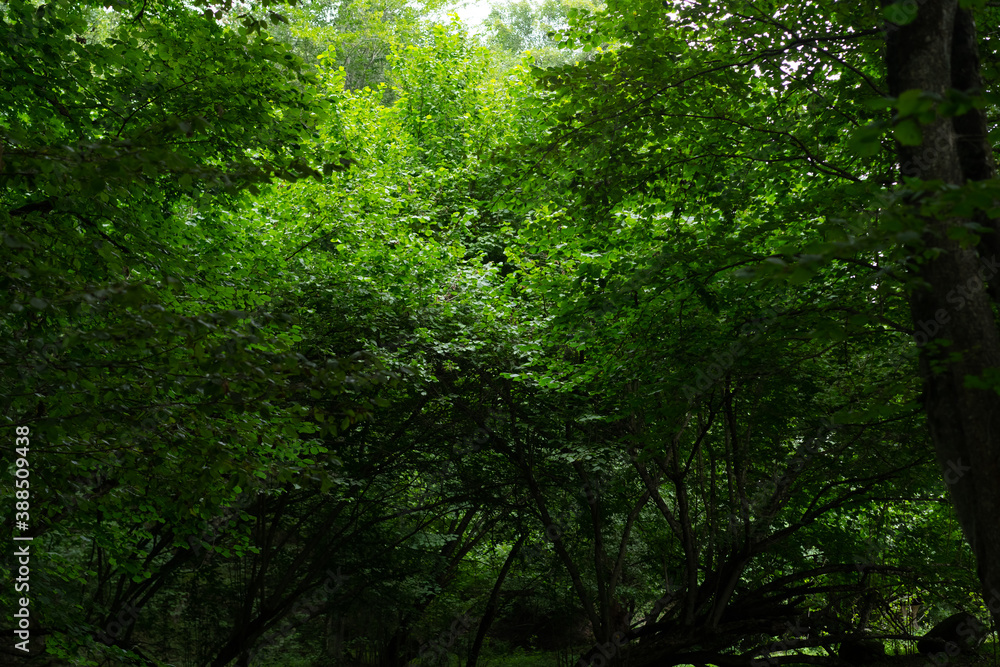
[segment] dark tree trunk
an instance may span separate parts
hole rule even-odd
[[[976,247],[964,247],[947,236],[949,228],[966,223],[969,219],[928,216],[923,240],[927,249],[938,248],[943,251],[921,261],[917,274],[922,283],[911,296],[911,310],[921,349],[920,364],[925,383],[926,409],[931,435],[962,529],[974,553],[985,598],[995,621],[1000,622],[1000,483],[1000,396],[993,390],[966,387],[967,376],[983,376],[987,370],[1000,368],[1000,337],[987,282],[999,283],[1000,239],[990,234]],[[981,85],[973,15],[959,8],[959,0],[927,0],[918,5],[916,20],[904,26],[887,25],[887,66],[890,94],[896,96],[912,88],[943,95],[949,89],[971,90]],[[923,145],[898,147],[901,175],[958,186],[996,176],[992,155],[985,136],[985,120],[978,109],[958,118],[942,118],[923,126]],[[996,230],[996,223],[986,220]]]
[[[504,582],[521,548],[525,538],[523,533],[515,543],[503,565],[492,590],[481,620],[478,626],[476,635],[469,652],[466,667],[476,667],[479,655],[487,633],[492,625],[498,609],[501,590]]]

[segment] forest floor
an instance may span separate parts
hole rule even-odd
[[[862,666],[867,667],[1000,667],[1000,653],[989,651],[981,651],[975,656],[942,656],[936,660],[919,654],[888,656],[881,660],[858,663],[858,667]],[[841,661],[837,664],[856,666],[846,661]],[[794,667],[796,663],[791,663],[788,667]]]
[[[979,656],[960,656],[948,657],[944,656],[940,659],[934,660],[921,655],[887,656],[885,660],[869,663],[871,667],[887,667],[891,666],[902,667],[954,667],[958,666],[995,667],[1000,667],[1000,657],[980,652]]]

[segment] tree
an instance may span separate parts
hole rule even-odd
[[[557,47],[559,30],[568,26],[569,14],[598,10],[598,5],[583,1],[567,2],[559,0],[547,0],[539,4],[525,0],[494,4],[484,23],[490,45],[513,60],[528,51],[533,62],[542,68],[567,63],[579,58],[581,53],[573,51],[560,51]]]
[[[993,347],[994,318],[980,270],[993,241],[991,164],[982,112],[994,98],[979,95],[971,14],[956,3],[919,6],[920,19],[902,27],[888,23],[888,61],[881,60],[883,22],[875,7],[817,4],[796,8],[778,3],[719,6],[686,3],[618,2],[591,16],[576,17],[561,45],[593,51],[601,43],[618,41],[622,45],[587,62],[539,73],[540,84],[548,91],[549,134],[528,165],[548,168],[549,179],[523,179],[507,204],[550,212],[551,226],[542,226],[552,248],[576,241],[586,253],[605,254],[610,234],[621,234],[623,217],[633,215],[647,224],[669,218],[700,229],[698,241],[706,245],[702,262],[686,279],[693,282],[700,273],[756,279],[762,284],[852,281],[855,289],[873,296],[845,308],[842,323],[804,319],[801,325],[819,339],[909,329],[919,344],[927,387],[927,417],[952,499],[978,558],[984,602],[996,616],[992,512],[996,499],[996,393],[991,382],[997,361]],[[901,147],[901,166],[924,171],[909,173],[903,188],[892,188],[896,159],[879,137],[889,127]],[[959,331],[943,328],[961,290],[972,289]],[[902,24],[913,18],[901,3],[886,10]],[[914,328],[905,326],[900,298],[913,305]],[[596,267],[580,281],[609,281],[606,271]],[[727,258],[709,259],[712,243],[726,248]],[[911,358],[883,349],[893,366]],[[956,473],[957,460],[977,460],[974,476],[965,465]],[[953,342],[923,345],[933,335]],[[665,236],[665,255],[678,242]],[[895,109],[891,122],[879,109]],[[629,285],[644,286],[639,272]],[[959,423],[976,436],[960,435]],[[984,342],[972,332],[987,329]]]
[[[74,124],[55,107],[25,105],[5,149],[6,209],[5,278],[14,302],[4,316],[4,418],[30,427],[37,453],[34,540],[53,566],[37,576],[45,652],[61,663],[186,660],[205,665],[268,659],[285,648],[328,656],[335,617],[358,634],[339,654],[375,648],[389,665],[414,658],[431,621],[454,605],[444,591],[469,587],[468,561],[512,511],[487,489],[486,470],[503,471],[484,454],[480,469],[459,458],[477,389],[454,371],[491,355],[499,324],[477,320],[498,272],[464,244],[489,244],[471,228],[478,195],[469,182],[481,157],[510,133],[508,88],[485,78],[485,54],[451,28],[427,29],[428,42],[406,51],[396,105],[385,106],[381,90],[345,91],[343,71],[309,71],[288,49],[252,31],[259,19],[157,4],[103,16],[69,2],[38,12],[19,4],[2,28],[15,37],[29,23],[50,37],[49,42],[7,40],[6,56],[43,62],[49,50],[73,66],[46,65],[47,83],[30,90],[93,111],[91,123]],[[94,15],[102,19],[102,39],[67,39],[58,31]],[[336,565],[355,579],[331,596],[328,570]],[[362,621],[375,608],[399,623],[371,630]],[[379,423],[352,430],[379,406],[387,411]],[[210,64],[191,74],[183,68],[191,53]],[[105,162],[78,157],[74,141],[93,149]],[[64,174],[75,176],[88,195],[60,186]],[[4,68],[17,90],[31,73]],[[200,638],[194,645],[178,645],[177,627]],[[147,52],[163,53],[163,63],[148,68]],[[461,481],[445,475],[444,466],[463,470]],[[65,174],[44,167],[53,154]],[[87,245],[102,252],[88,262]]]
[[[901,643],[913,638],[900,616],[918,594],[938,617],[968,603],[978,580],[934,461],[918,376],[955,363],[937,342],[947,321],[911,320],[921,279],[942,289],[938,259],[989,241],[990,179],[944,187],[909,177],[898,187],[888,130],[905,149],[949,119],[962,137],[970,109],[991,108],[992,98],[967,93],[886,92],[893,66],[927,58],[883,54],[882,15],[872,6],[616,2],[599,11],[565,7],[564,55],[547,68],[496,70],[505,54],[487,51],[458,25],[419,25],[410,7],[316,2],[281,16],[265,3],[193,8],[165,0],[105,9],[97,3],[7,3],[0,14],[3,131],[0,212],[4,235],[0,398],[8,425],[30,429],[34,545],[45,561],[32,578],[40,664],[255,664],[367,662],[393,667],[467,652],[470,663],[489,655],[500,638],[522,645],[577,648],[587,663],[686,664],[832,663],[840,645],[864,635]],[[364,58],[356,71],[325,44],[359,37]],[[519,615],[553,632],[549,642],[511,631]],[[925,240],[941,219],[954,246]],[[978,299],[975,283],[935,298]],[[294,50],[329,63],[311,68]],[[921,170],[934,161],[908,153]]]
[[[687,664],[698,661],[749,664],[779,650],[791,651],[788,661],[822,645],[832,649],[854,632],[888,633],[895,590],[933,583],[947,545],[935,539],[948,514],[940,512],[926,438],[922,438],[911,402],[916,393],[910,360],[885,360],[902,342],[900,332],[868,331],[849,337],[824,334],[870,306],[843,269],[826,273],[836,287],[817,280],[792,291],[783,286],[752,288],[718,267],[739,263],[741,252],[767,243],[768,231],[717,220],[708,234],[679,219],[620,210],[602,231],[587,230],[591,218],[549,203],[554,217],[520,232],[521,254],[511,260],[535,265],[524,279],[524,310],[534,310],[538,329],[520,335],[540,342],[510,375],[523,399],[506,411],[519,417],[501,436],[537,506],[538,523],[554,536],[552,547],[571,579],[580,607],[587,611],[596,641],[585,661],[610,659],[648,664]],[[907,519],[908,530],[920,535],[923,550],[911,550],[898,524],[879,517],[903,515],[918,506],[926,520]],[[906,304],[896,295],[886,299],[886,313],[898,316]]]
[[[271,31],[276,39],[286,43],[311,66],[343,67],[346,74],[344,85],[350,89],[374,88],[391,82],[393,77],[390,67],[391,52],[414,42],[421,31],[421,24],[433,13],[443,7],[442,0],[430,0],[418,4],[391,0],[311,0],[289,10],[287,24],[274,27]]]
[[[248,256],[257,234],[230,215],[239,198],[278,178],[290,181],[345,167],[299,150],[325,110],[300,59],[260,34],[264,19],[252,14],[226,25],[228,3],[201,11],[173,2],[100,3],[72,2],[33,3],[14,0],[0,9],[1,112],[3,116],[0,209],[3,294],[0,399],[6,428],[27,427],[32,438],[31,519],[20,531],[34,537],[36,548],[61,555],[38,570],[35,628],[45,628],[47,650],[65,663],[97,656],[126,659],[132,631],[107,632],[127,605],[143,607],[194,556],[193,545],[260,478],[287,479],[303,467],[314,467],[312,434],[320,431],[302,397],[313,391],[335,398],[356,380],[362,385],[389,379],[362,355],[305,359],[295,352],[294,314],[280,311],[274,256]],[[365,409],[333,400],[324,406],[337,422],[355,419]],[[226,549],[246,549],[247,534],[233,533]]]
[[[982,10],[985,3],[927,2],[906,13],[898,6],[887,25],[886,63],[888,92],[894,99],[894,122],[903,204],[915,219],[921,242],[915,245],[914,272],[918,283],[910,299],[915,330],[938,324],[921,351],[921,370],[925,383],[925,406],[937,456],[964,531],[975,554],[983,592],[996,626],[1000,626],[1000,532],[994,518],[1000,504],[1000,335],[995,311],[1000,297],[1000,277],[997,268],[1000,239],[995,204],[998,194],[995,164],[982,95],[987,92],[980,69],[979,40],[972,5]]]

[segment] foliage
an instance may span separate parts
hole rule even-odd
[[[490,44],[500,53],[506,54],[509,59],[526,52],[530,55],[533,63],[541,67],[548,67],[570,63],[582,55],[575,51],[561,51],[557,48],[559,31],[568,27],[568,17],[580,11],[595,11],[599,9],[599,5],[582,0],[546,0],[540,3],[534,3],[527,0],[513,0],[509,2],[495,4],[483,24]]]
[[[37,664],[423,664],[490,656],[490,646],[579,652],[629,664],[752,664],[778,653],[822,659],[850,636],[914,633],[914,599],[924,626],[956,608],[978,609],[976,565],[963,542],[927,437],[909,298],[916,218],[898,205],[916,192],[893,190],[887,130],[906,143],[903,120],[931,109],[919,95],[885,101],[878,12],[870,6],[709,5],[618,0],[605,6],[513,3],[494,9],[486,48],[459,25],[420,22],[436,6],[368,2],[191,6],[165,1],[138,3],[7,2],[0,13],[2,278],[0,398],[6,425],[31,429],[33,571],[32,604],[45,635],[32,645]],[[928,213],[939,213],[957,198],[927,199]],[[512,64],[525,48],[542,56]]]
[[[126,601],[139,604],[158,589],[180,563],[190,559],[204,529],[261,479],[284,480],[316,464],[310,456],[323,452],[311,435],[348,425],[365,410],[342,396],[349,388],[387,381],[388,375],[352,348],[309,360],[293,349],[299,336],[294,313],[280,309],[281,274],[275,256],[260,252],[256,231],[228,214],[242,195],[278,178],[290,181],[321,174],[323,157],[301,152],[299,144],[326,112],[299,58],[259,34],[260,22],[248,16],[228,27],[219,21],[224,10],[200,13],[172,3],[120,3],[103,16],[100,3],[5,3],[0,27],[5,77],[2,194],[4,308],[1,393],[6,424],[28,424],[34,437],[32,532],[38,545],[60,555],[39,578],[41,620],[57,629],[51,645],[64,645],[64,655],[81,655],[81,639],[106,628]],[[302,398],[322,394],[337,425],[316,426],[318,410]],[[236,530],[222,550],[242,553],[249,548],[245,534]],[[87,581],[91,586],[68,586],[66,582]],[[326,169],[344,169],[336,160]],[[90,25],[101,29],[93,40]]]
[[[340,2],[329,0],[309,0],[288,11],[288,23],[274,28],[271,32],[276,39],[287,44],[311,66],[315,66],[319,57],[326,55],[326,66],[343,67],[346,73],[344,84],[348,89],[374,88],[393,79],[389,60],[392,52],[414,42],[421,30],[421,22],[443,7],[443,0],[429,0],[419,3],[402,2],[398,0],[351,0]]]

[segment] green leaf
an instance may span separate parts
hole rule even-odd
[[[849,142],[849,148],[856,154],[861,157],[866,157],[874,155],[881,149],[880,139],[884,128],[884,122],[876,122],[858,129],[852,135]]]
[[[901,144],[905,146],[911,146],[920,145],[923,139],[921,127],[917,120],[912,118],[907,118],[894,126],[892,131],[895,139]]]
[[[923,92],[921,89],[911,89],[902,93],[899,97],[895,105],[898,111],[899,117],[906,117],[913,114],[917,111]]]

